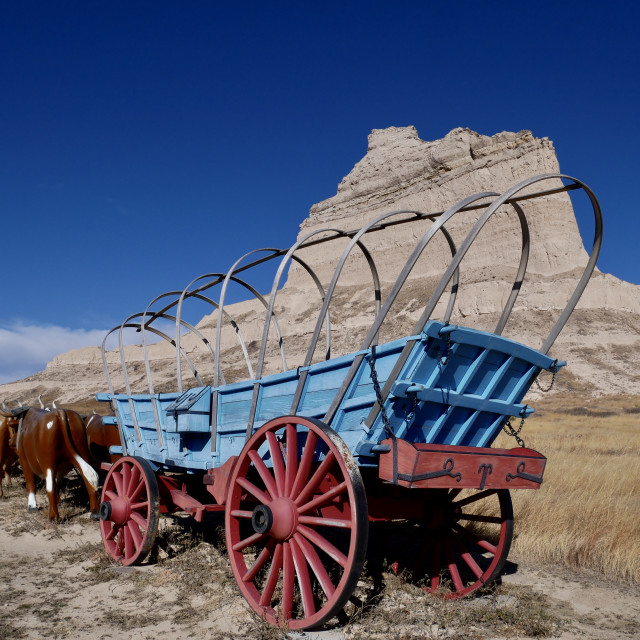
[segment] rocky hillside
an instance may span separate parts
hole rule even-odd
[[[355,229],[381,214],[400,209],[425,212],[441,212],[465,196],[484,191],[501,192],[526,177],[560,170],[552,142],[526,131],[485,136],[458,127],[438,141],[422,141],[414,127],[390,128],[371,132],[367,153],[341,182],[335,196],[313,206],[307,219],[302,222],[299,240],[326,228]],[[640,287],[597,271],[550,355],[569,361],[556,389],[592,394],[640,393]],[[527,277],[504,335],[539,348],[570,295],[588,258],[576,222],[576,213],[590,215],[584,201],[573,204],[565,192],[522,204],[531,226],[531,253]],[[516,215],[506,210],[491,218],[462,264],[460,289],[451,321],[492,331],[510,290],[520,257],[521,234]],[[106,387],[99,349],[86,348],[59,355],[42,372],[24,380],[0,386],[0,398],[32,404],[41,393],[49,402],[56,397],[60,403],[83,403]],[[374,317],[370,272],[364,257],[353,252],[340,279],[334,316],[332,356],[355,349]],[[317,287],[300,263],[292,264],[276,305],[289,367],[301,365],[320,301]],[[383,329],[383,340],[409,332],[451,256],[446,241],[434,240],[423,255]],[[367,237],[366,244],[380,270],[383,299],[417,241],[431,224],[425,220],[389,228]],[[241,328],[251,356],[255,359],[262,332],[264,308],[253,300],[229,309]],[[312,265],[325,288],[346,243],[346,239],[305,249],[300,254],[306,264]],[[149,347],[155,391],[176,389],[174,349],[166,343]],[[127,347],[128,372],[135,391],[147,391],[141,347]],[[227,381],[248,377],[238,348],[225,348],[221,358]],[[185,338],[184,345],[207,382],[211,380],[212,362],[199,341]],[[470,212],[455,216],[446,227],[457,244],[462,240],[479,213]],[[215,335],[215,314],[191,320],[211,341]],[[108,354],[116,390],[123,390],[117,353]],[[267,353],[267,373],[282,367],[275,344]],[[233,330],[225,325],[222,345],[236,344]],[[238,255],[253,247],[238,247]],[[185,386],[192,384],[185,375]]]

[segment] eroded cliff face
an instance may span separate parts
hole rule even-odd
[[[499,133],[490,137],[462,128],[454,129],[441,140],[423,141],[414,127],[392,127],[370,133],[367,153],[338,186],[336,195],[311,207],[310,215],[302,222],[299,238],[312,237],[327,228],[354,230],[378,216],[397,210],[440,212],[475,192],[500,193],[527,177],[560,171],[552,141],[536,138],[528,131]],[[596,271],[571,319],[550,353],[569,362],[556,388],[592,394],[640,393],[640,287]],[[531,252],[527,277],[504,335],[539,348],[568,299],[587,260],[571,200],[566,193],[521,203],[530,224]],[[459,291],[451,321],[492,332],[509,294],[521,255],[522,231],[514,211],[505,207],[486,225],[462,263]],[[107,389],[99,349],[81,349],[57,356],[44,371],[27,379],[0,387],[0,397],[34,403],[39,393],[62,402],[79,402]],[[333,356],[357,349],[372,320],[374,310],[370,269],[361,253],[353,252],[338,283],[337,298],[341,311],[333,316]],[[289,368],[302,364],[321,300],[316,285],[301,266],[293,263],[276,305]],[[444,238],[434,239],[416,265],[383,330],[382,338],[409,333],[452,255]],[[388,228],[366,237],[366,247],[374,257],[380,273],[383,299],[419,239],[428,231],[431,222],[424,220]],[[252,300],[229,309],[240,324],[251,356],[255,360],[263,328],[264,307]],[[150,346],[150,361],[156,391],[176,390],[175,353],[169,344]],[[347,239],[304,249],[300,255],[313,267],[326,288]],[[249,377],[231,327],[224,326],[222,359],[228,381]],[[212,380],[212,360],[197,340],[185,337],[183,345],[208,382]],[[140,347],[126,347],[133,391],[147,391]],[[446,226],[458,246],[479,214],[473,211],[457,214]],[[124,390],[118,356],[112,352],[108,357],[116,390]],[[266,374],[281,369],[281,357],[275,345],[267,351]],[[208,337],[215,334],[216,315],[202,317],[197,328]],[[590,208],[579,203],[578,215],[591,215]],[[530,192],[552,186],[547,180],[543,187],[531,187]],[[193,384],[185,374],[184,386]],[[239,247],[239,253],[256,247]]]
[[[338,226],[343,229],[356,229],[377,216],[395,210],[430,212],[444,211],[461,199],[473,194],[491,191],[498,194],[522,180],[535,175],[560,172],[552,142],[545,138],[537,139],[528,130],[517,133],[504,132],[488,137],[463,128],[454,129],[441,140],[425,141],[420,139],[414,127],[392,128],[374,131],[370,134],[367,154],[340,183],[336,195],[313,206],[309,216],[301,225],[301,237],[325,227]],[[551,200],[528,202],[525,208],[531,225],[532,247],[530,270],[539,275],[548,276],[572,270],[586,263],[587,257],[583,248],[571,202],[566,194],[559,194]],[[516,267],[520,258],[521,234],[515,211],[506,210],[490,221],[465,259],[465,271]],[[395,273],[399,262],[406,258],[400,247],[412,248],[425,225],[417,225],[410,232],[405,226],[388,229],[367,240],[367,246],[374,251],[383,253],[384,272]],[[417,278],[428,272],[438,275],[450,256],[445,242],[430,246],[423,266],[415,272]],[[477,213],[456,215],[446,226],[459,245],[470,228],[469,222]],[[354,284],[361,281],[367,270],[359,267],[349,272]],[[303,275],[295,266],[291,275],[294,279]],[[326,271],[332,271],[332,266],[327,260]],[[550,188],[552,183],[546,182],[543,188]],[[532,187],[531,192],[543,187]]]

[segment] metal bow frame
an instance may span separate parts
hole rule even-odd
[[[518,218],[521,235],[521,251],[517,272],[494,332],[501,335],[510,317],[527,272],[531,239],[526,213],[520,203],[574,190],[584,190],[592,206],[595,223],[594,240],[585,269],[565,307],[539,350],[546,355],[563,328],[581,296],[595,267],[602,240],[602,216],[600,206],[593,192],[582,182],[564,174],[543,174],[522,181],[503,193],[483,192],[464,198],[445,211],[426,213],[409,210],[394,211],[377,217],[356,230],[346,231],[334,228],[317,230],[303,236],[289,249],[266,248],[254,250],[244,255],[225,273],[207,273],[192,280],[183,290],[164,293],[152,300],[143,312],[131,315],[107,333],[102,344],[102,358],[110,393],[115,393],[106,353],[107,338],[117,332],[120,365],[127,395],[131,395],[131,385],[125,357],[124,329],[132,328],[140,333],[147,385],[151,395],[155,394],[150,363],[147,332],[171,344],[175,351],[177,391],[183,391],[183,361],[187,364],[198,386],[204,385],[202,376],[183,346],[185,333],[200,341],[211,358],[215,407],[218,386],[225,384],[222,357],[223,325],[228,324],[233,330],[246,367],[246,380],[253,381],[253,400],[247,434],[252,432],[259,390],[269,344],[275,344],[280,354],[282,371],[288,370],[283,336],[276,312],[276,300],[289,264],[295,261],[311,281],[309,296],[316,290],[321,302],[320,308],[300,372],[291,412],[296,413],[309,366],[316,356],[320,338],[324,327],[325,349],[319,358],[327,360],[332,357],[331,348],[332,323],[330,311],[344,266],[355,249],[362,255],[368,267],[373,297],[373,320],[362,344],[353,346],[358,352],[323,421],[329,425],[368,350],[377,344],[381,327],[419,259],[437,234],[442,234],[451,252],[451,259],[415,325],[412,335],[418,335],[433,314],[445,291],[450,291],[443,319],[447,323],[452,314],[460,282],[459,275],[462,261],[485,225],[501,208]],[[429,223],[407,260],[386,297],[382,300],[380,271],[365,243],[368,236],[391,227],[418,221]],[[262,337],[254,366],[233,305],[228,303],[228,290],[231,282],[245,290],[265,309]],[[325,288],[316,272],[299,254],[308,247],[348,241],[339,258],[331,279]],[[186,302],[197,300],[211,306],[216,318],[214,346],[198,328],[183,319]],[[268,262],[276,266],[271,292],[266,298],[247,280],[250,273]],[[479,209],[462,244],[457,248],[445,225],[453,218]],[[409,339],[381,392],[381,400],[385,400],[415,341]],[[380,406],[377,401],[365,423],[370,427],[379,412]],[[176,324],[173,337],[157,326],[169,322]],[[530,186],[553,182],[547,189],[531,193]],[[219,291],[217,302],[209,293],[217,287]],[[328,248],[324,255],[338,255],[338,250]]]

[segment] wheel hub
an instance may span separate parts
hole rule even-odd
[[[452,524],[460,519],[460,510],[454,508],[450,501],[435,501],[428,504],[427,517],[424,525],[426,529],[431,531],[440,530],[444,528],[449,528]]]
[[[122,497],[118,497],[111,501],[102,502],[99,511],[100,519],[104,521],[111,521],[119,525],[124,524],[129,518],[131,510],[129,500]]]
[[[272,537],[279,541],[283,541],[289,539],[293,534],[298,524],[297,509],[293,501],[287,498],[277,498],[267,505],[259,505],[254,509],[252,517],[252,524],[253,528],[256,533],[267,533]]]

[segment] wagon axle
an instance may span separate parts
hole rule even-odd
[[[266,505],[259,505],[254,509],[252,517],[252,525],[255,532],[261,534],[267,533],[270,531],[273,524],[273,514],[270,508]]]

